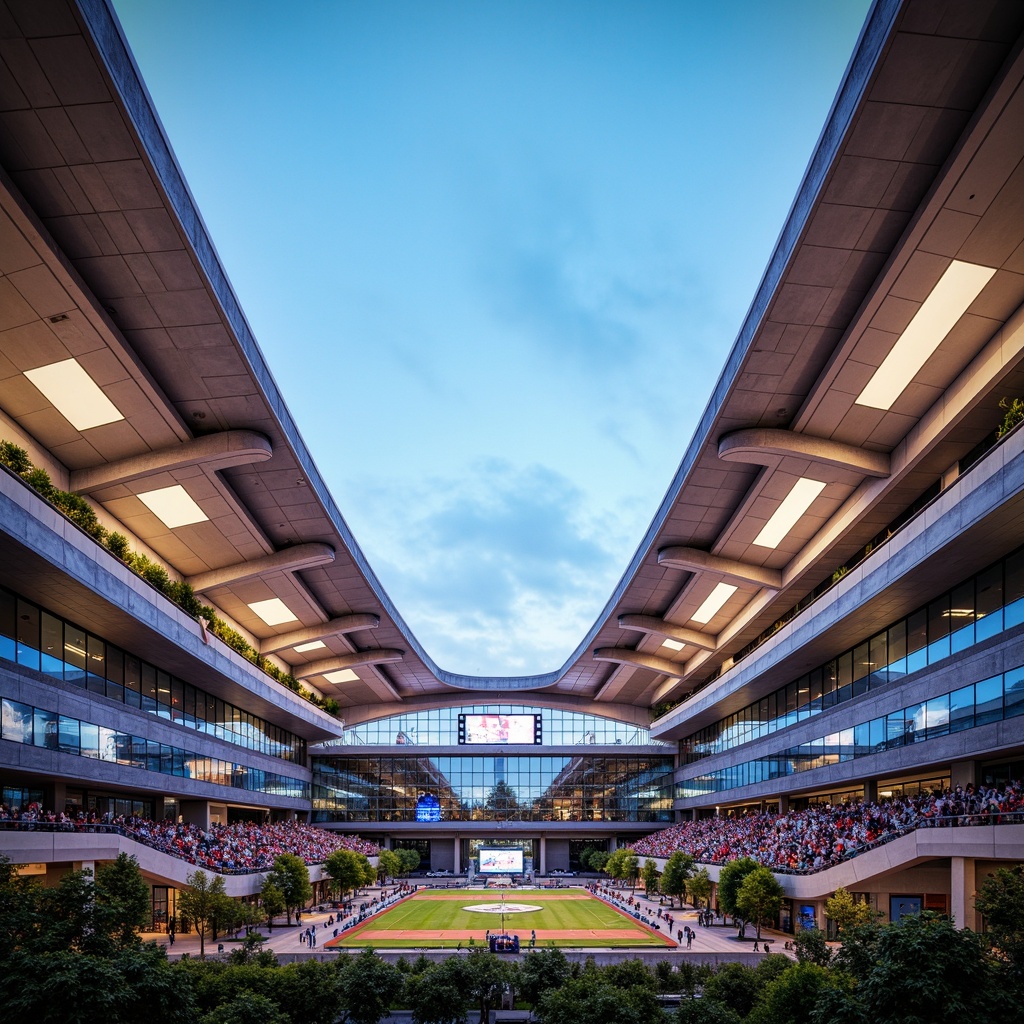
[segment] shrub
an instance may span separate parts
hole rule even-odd
[[[0,463],[19,475],[23,475],[33,467],[26,450],[11,442],[2,439],[0,443]]]
[[[86,499],[77,494],[55,489],[52,493],[50,500],[66,517],[95,539],[102,541],[108,531],[99,523],[95,509]]]
[[[55,490],[48,473],[43,469],[34,467],[21,474],[23,479],[45,499],[50,500]]]
[[[112,532],[107,535],[105,542],[106,547],[114,556],[127,563],[130,559],[131,553],[128,540],[123,534],[116,532]]]

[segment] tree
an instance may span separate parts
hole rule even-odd
[[[526,1002],[535,1008],[544,992],[561,986],[569,976],[569,963],[560,949],[552,948],[531,951],[524,957],[520,967],[519,984],[521,993]]]
[[[268,923],[268,928],[272,931],[274,918],[285,912],[287,908],[284,895],[268,876],[264,881],[261,890],[261,900],[263,911]]]
[[[267,878],[284,895],[286,910],[286,924],[291,925],[291,911],[301,909],[313,897],[312,888],[310,884],[308,868],[302,858],[292,854],[282,854],[276,857]]]
[[[689,878],[686,884],[686,889],[695,907],[703,905],[710,906],[710,900],[713,884],[706,868],[702,867]]]
[[[200,937],[200,958],[205,958],[205,933],[217,918],[218,911],[223,912],[223,901],[226,897],[224,880],[222,876],[216,875],[211,878],[200,868],[186,877],[188,888],[178,892],[177,903],[179,911],[193,923]]]
[[[339,849],[330,854],[324,864],[325,869],[340,889],[342,895],[363,885],[371,884],[376,877],[376,872],[365,856],[348,849]]]
[[[976,909],[983,914],[987,931],[986,936],[991,946],[1006,958],[1018,978],[1024,977],[1024,865],[1019,864],[1013,867],[1000,868],[982,884],[975,898]]]
[[[842,975],[833,976],[827,969],[816,964],[804,963],[793,965],[788,959],[784,971],[761,991],[751,1012],[746,1019],[748,1024],[792,1024],[808,1021],[823,989],[830,986],[835,987]]]
[[[273,999],[249,990],[243,990],[205,1015],[200,1020],[200,1024],[291,1024],[292,1017],[283,1011]]]
[[[595,849],[590,856],[588,864],[590,869],[595,872],[601,872],[606,870],[606,865],[611,855],[605,850],[599,850]]]
[[[483,1024],[488,1018],[490,1012],[500,1001],[504,987],[510,980],[506,964],[495,954],[488,950],[474,949],[464,961],[466,993],[476,1004],[480,1011],[479,1022]]]
[[[801,930],[795,937],[794,945],[798,962],[815,964],[822,967],[828,967],[832,960],[832,951],[827,942],[824,933],[818,928]]]
[[[389,1013],[392,1004],[400,995],[404,986],[403,975],[397,967],[383,960],[370,949],[366,949],[356,957],[350,959],[341,966],[338,984],[345,1012],[343,1020],[352,1024],[376,1024]]]
[[[655,861],[651,859],[647,859],[644,864],[642,872],[645,893],[649,898],[658,891],[658,882],[660,875]]]
[[[639,858],[628,847],[620,847],[610,855],[605,865],[605,869],[612,878],[623,881],[636,879],[639,871]]]
[[[402,860],[393,850],[382,849],[379,854],[378,858],[377,873],[380,878],[384,880],[398,877],[402,871]]]
[[[762,987],[763,978],[753,969],[742,964],[734,962],[727,962],[720,965],[713,975],[704,982],[702,993],[702,999],[720,1003],[729,1008],[741,1018],[745,1018],[749,1013]]]
[[[745,919],[753,921],[756,925],[756,940],[760,941],[762,924],[773,921],[778,914],[784,895],[783,888],[774,875],[767,867],[759,866],[746,875],[737,892],[736,899],[737,910]]]
[[[885,926],[872,925],[851,929],[836,957],[837,965],[856,980],[851,994],[842,999],[823,993],[815,1010],[815,1021],[841,1023],[867,1021],[878,1024],[985,1024],[1019,1019],[1014,986],[1008,985],[1004,965],[989,955],[984,938],[967,929],[957,930],[949,919],[928,911]]]
[[[114,861],[101,867],[97,872],[95,894],[98,918],[104,931],[109,934],[117,946],[126,947],[139,942],[139,932],[150,919],[152,907],[149,887],[142,875],[135,857],[122,852]]]
[[[569,980],[561,988],[548,990],[541,999],[535,1017],[542,1024],[633,1024],[663,1024],[665,1017],[653,987],[616,988],[599,977],[592,977],[584,970],[583,976]]]
[[[731,916],[738,916],[739,912],[736,901],[739,889],[745,877],[759,866],[757,862],[749,857],[743,857],[730,862],[723,867],[720,873],[718,885],[718,897],[719,905],[724,913]],[[743,931],[742,926],[740,930],[741,936]]]
[[[675,1024],[740,1024],[740,1017],[735,1011],[721,1003],[708,999],[685,998],[681,1000],[675,1016]]]
[[[466,1024],[465,970],[463,960],[453,956],[437,964],[429,964],[423,972],[414,973],[407,978],[405,998],[411,1010],[414,1024]]]
[[[840,935],[851,928],[871,923],[874,918],[874,914],[869,904],[865,902],[856,902],[851,894],[844,888],[840,886],[825,903],[825,909],[826,917],[835,923]]]
[[[399,848],[393,851],[400,859],[402,863],[401,874],[407,875],[419,867],[421,860],[421,855],[417,850],[408,848]]]
[[[693,866],[694,862],[692,856],[682,851],[675,851],[668,859],[661,880],[661,891],[672,900],[679,897],[680,905],[687,890],[687,884],[693,872]]]

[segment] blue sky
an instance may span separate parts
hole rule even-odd
[[[315,461],[379,578],[426,650],[443,669],[477,675],[519,675],[556,670],[592,625],[633,553],[672,477],[746,312],[798,187],[867,13],[867,0],[676,2],[265,2],[261,0],[113,0],[129,42],[232,284]]]

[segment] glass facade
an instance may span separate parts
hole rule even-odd
[[[306,742],[289,732],[201,690],[173,676],[0,587],[0,659],[9,661],[196,731],[268,755],[299,764],[306,763]]]
[[[440,820],[547,821],[672,821],[672,756],[568,755],[553,756],[447,756],[313,757],[313,804],[315,822],[397,822],[417,820],[417,807],[435,799],[440,805]]]
[[[1024,622],[1024,549],[992,566],[795,681],[682,740],[679,747],[684,763],[691,763],[756,740],[807,719],[863,693],[897,683],[910,674],[967,649]]]
[[[331,745],[404,745],[441,746],[458,744],[458,718],[460,714],[516,715],[521,714],[537,714],[543,717],[543,746],[570,746],[588,744],[662,746],[674,748],[674,744],[652,741],[647,728],[589,714],[514,704],[489,704],[475,706],[433,709],[379,719],[346,729],[342,738]]]
[[[808,740],[769,756],[733,765],[682,781],[677,788],[677,798],[691,798],[776,779],[916,743],[1024,714],[1024,667],[1019,667],[898,710],[887,715],[823,736]]]
[[[303,781],[216,758],[206,757],[184,749],[107,728],[5,698],[0,703],[0,739],[118,764],[164,775],[196,780],[247,791],[300,799],[309,799],[310,785]]]

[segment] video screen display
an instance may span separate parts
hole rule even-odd
[[[503,848],[485,848],[482,847],[478,849],[479,874],[523,874],[524,857],[523,849]]]
[[[467,714],[459,716],[459,742],[463,744],[541,744],[541,720],[539,715],[515,714]]]
[[[441,808],[439,800],[435,795],[428,793],[424,793],[419,796],[416,807],[415,814],[415,820],[418,822],[437,822],[441,821]]]

